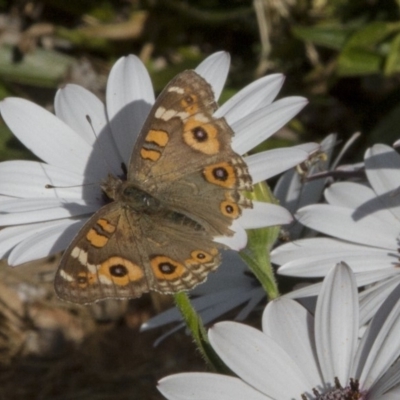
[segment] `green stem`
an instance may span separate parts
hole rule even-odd
[[[246,248],[238,254],[242,257],[261,284],[270,300],[274,299],[280,295],[275,277],[274,271],[270,261],[270,251],[279,234],[280,226],[275,226],[271,227],[247,231],[248,237],[248,244]],[[263,201],[275,204],[277,203],[268,186],[264,183],[260,183],[254,186],[254,190],[251,194],[251,199],[259,201]]]
[[[188,328],[195,343],[202,356],[209,366],[211,370],[226,374],[232,374],[228,367],[223,363],[210,344],[207,335],[206,330],[200,317],[196,312],[191,303],[188,296],[185,292],[179,292],[174,295],[176,306],[179,310],[187,327]]]

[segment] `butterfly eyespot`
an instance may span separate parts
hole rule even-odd
[[[184,98],[186,99],[184,99],[187,104],[190,104],[194,102],[194,96],[190,95],[189,95]]]
[[[192,131],[194,139],[198,142],[204,142],[208,139],[208,135],[205,129],[201,127],[198,126],[198,127],[193,128]]]
[[[168,262],[163,262],[158,265],[159,270],[164,274],[170,274],[174,273],[177,267],[174,265]]]
[[[206,123],[210,121],[203,115],[197,114],[193,118],[189,118],[184,124],[183,129],[183,140],[189,147],[196,151],[209,155],[214,155],[219,153],[221,144],[218,137],[218,128],[216,124],[212,123]]]
[[[141,267],[133,262],[129,260],[118,256],[114,256],[109,258],[101,263],[98,269],[99,280],[102,282],[112,283],[123,286],[128,284],[131,282],[137,282],[141,281],[144,277],[144,273]]]
[[[228,171],[225,168],[221,167],[216,167],[218,168],[214,168],[212,172],[215,179],[219,180],[220,181],[225,181],[228,179],[229,175]]]
[[[236,218],[240,216],[240,209],[236,203],[229,201],[223,201],[220,206],[221,211],[224,215],[229,217],[232,218]]]
[[[225,209],[228,214],[232,214],[234,210],[232,206],[231,205],[227,205],[226,207],[225,205]]]
[[[182,277],[185,273],[185,269],[184,265],[166,256],[158,255],[151,258],[150,262],[153,270],[157,278],[164,280],[169,280],[169,281],[177,279]]]
[[[191,252],[191,258],[186,260],[185,259],[185,263],[190,265],[193,266],[195,265],[208,263],[214,260],[215,256],[219,255],[218,254],[218,250],[216,248],[212,249],[211,249],[210,253],[199,250],[195,250]]]
[[[121,265],[114,265],[109,268],[110,274],[115,277],[123,277],[127,275],[128,274],[128,270],[125,266]]]
[[[204,178],[209,182],[214,184],[220,186],[227,188],[233,188],[237,186],[238,182],[236,172],[234,167],[228,163],[220,163],[218,164],[211,165],[204,168],[203,173]]]

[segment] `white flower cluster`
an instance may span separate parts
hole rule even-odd
[[[246,229],[285,224],[286,243],[272,250],[271,259],[278,267],[277,274],[301,278],[324,278],[322,282],[302,287],[268,303],[263,313],[261,331],[237,322],[219,322],[209,329],[208,338],[216,353],[236,376],[202,373],[184,373],[162,378],[158,389],[170,400],[205,399],[271,399],[281,400],[343,399],[400,399],[400,278],[399,255],[400,211],[400,157],[392,147],[378,143],[366,151],[363,165],[340,167],[330,159],[337,139],[332,134],[320,145],[312,143],[290,148],[271,150],[247,156],[247,152],[274,134],[306,105],[305,98],[290,97],[274,101],[283,83],[283,76],[275,74],[260,79],[245,88],[223,105],[215,114],[225,118],[235,133],[232,146],[246,161],[254,184],[286,171],[279,180],[274,192],[281,206],[254,201],[253,209],[246,211],[232,227],[236,235],[220,240],[237,252],[247,243]],[[107,85],[106,106],[91,93],[79,86],[69,85],[58,91],[55,101],[55,115],[26,100],[9,97],[0,103],[1,116],[17,138],[42,161],[8,161],[0,163],[0,250],[0,256],[13,266],[64,250],[91,215],[105,204],[99,183],[110,173],[120,174],[121,164],[127,165],[134,143],[155,100],[152,85],[147,70],[136,56],[129,56],[119,60],[112,69]],[[219,270],[192,292],[193,305],[207,324],[227,311],[243,305],[237,319],[242,320],[266,296],[264,291],[235,252],[227,252]],[[229,55],[221,52],[209,57],[195,69],[210,83],[218,100],[229,69]],[[177,321],[175,330],[183,326],[178,310],[172,309],[146,322],[141,329],[149,329]],[[311,313],[297,302],[296,298],[310,301]],[[334,182],[339,173],[352,178]]]

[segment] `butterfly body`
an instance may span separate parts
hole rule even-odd
[[[212,116],[217,107],[210,85],[194,71],[185,71],[176,77],[159,96],[144,125],[132,152],[125,180],[110,175],[102,185],[102,189],[110,202],[101,208],[86,223],[65,252],[56,275],[55,288],[58,295],[65,300],[81,303],[87,303],[108,298],[134,298],[149,290],[170,293],[186,290],[205,280],[208,272],[216,269],[221,261],[219,250],[222,246],[214,241],[215,236],[232,235],[230,227],[233,221],[240,216],[243,208],[251,207],[251,202],[242,194],[246,190],[251,190],[251,179],[243,159],[231,149],[232,130],[223,118],[217,119]]]

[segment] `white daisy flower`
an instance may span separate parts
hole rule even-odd
[[[263,333],[252,327],[233,322],[218,323],[209,330],[209,339],[213,348],[225,364],[235,373],[237,377],[207,373],[185,373],[168,376],[160,380],[158,388],[163,395],[170,400],[225,400],[261,399],[290,400],[356,399],[360,400],[397,399],[400,394],[400,362],[396,361],[400,354],[400,300],[400,285],[393,291],[369,325],[362,339],[358,340],[359,312],[357,290],[353,274],[345,264],[339,264],[328,273],[323,283],[323,289],[319,295],[314,319],[299,303],[290,299],[280,298],[268,304],[262,318]]]
[[[304,226],[334,237],[321,237],[299,240],[285,244],[273,250],[271,256],[272,262],[279,265],[278,274],[307,278],[323,278],[332,266],[341,261],[347,262],[355,273],[358,287],[380,282],[380,286],[374,286],[360,296],[368,298],[368,314],[371,315],[371,306],[375,301],[375,310],[388,294],[400,281],[399,258],[400,208],[400,193],[398,189],[400,180],[400,157],[391,147],[378,143],[367,151],[365,157],[365,171],[371,187],[359,183],[349,182],[342,182],[334,184],[324,192],[327,204],[318,204],[305,207],[296,212],[296,217]],[[319,292],[320,285],[313,285],[288,294],[291,297],[313,296]],[[363,314],[362,321],[366,318]]]
[[[279,204],[287,209],[294,214],[299,209],[307,205],[318,203],[321,199],[323,191],[328,183],[332,183],[333,179],[331,175],[344,172],[338,165],[343,156],[360,136],[360,132],[356,132],[345,142],[337,156],[333,159],[333,151],[338,143],[336,134],[331,134],[325,137],[317,147],[313,147],[311,143],[300,145],[311,154],[309,158],[295,168],[287,171],[280,177],[274,189],[274,195],[279,200]],[[282,227],[290,240],[298,239],[304,233],[305,227],[295,220],[288,226]],[[351,171],[354,172],[356,167],[354,164]],[[351,172],[348,166],[345,171]],[[311,234],[308,230],[307,235]],[[364,162],[361,167],[364,168]]]
[[[318,202],[321,197],[326,184],[327,179],[318,179],[307,182],[306,178],[316,173],[328,170],[336,142],[336,134],[330,134],[316,147],[311,143],[303,144],[302,148],[309,152],[310,156],[304,163],[305,171],[298,171],[304,167],[301,165],[287,171],[280,177],[274,189],[274,195],[279,200],[279,204],[287,209],[293,214],[300,208],[306,205]],[[299,237],[304,228],[298,221],[294,221],[288,226],[284,227],[285,232],[287,232],[291,240],[293,240]]]
[[[24,99],[8,98],[0,103],[0,112],[7,125],[21,142],[43,162],[23,161],[8,161],[0,164],[0,226],[6,227],[0,231],[0,257],[7,258],[10,265],[16,265],[55,253],[66,248],[72,239],[88,218],[105,203],[99,184],[110,173],[117,175],[121,174],[121,164],[127,164],[135,141],[154,101],[154,95],[149,75],[141,61],[136,56],[128,56],[120,59],[111,70],[107,85],[106,106],[90,92],[76,85],[69,85],[58,91],[55,101],[55,115]],[[223,105],[216,113],[217,117],[225,116],[236,133],[232,145],[236,152],[243,154],[270,136],[294,116],[306,103],[305,99],[298,97],[286,98],[273,102],[283,82],[281,75],[270,75],[249,85]],[[276,205],[254,202],[254,209],[245,211],[240,222],[234,223],[232,228],[237,234],[232,238],[225,238],[224,243],[235,249],[244,247],[247,237],[244,229],[286,223],[292,218],[286,210]],[[280,169],[288,168],[304,160],[308,154],[298,149],[286,149],[244,157],[255,184],[269,177],[277,168],[275,162],[280,159]],[[209,57],[195,69],[210,83],[218,100],[229,69],[229,55],[221,52]],[[47,189],[47,185],[54,185],[56,189]]]

